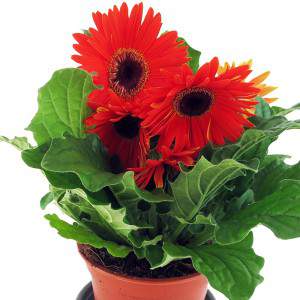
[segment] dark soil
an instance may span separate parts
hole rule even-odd
[[[113,272],[119,274],[134,277],[157,279],[170,278],[185,276],[195,274],[196,272],[194,268],[190,259],[186,259],[182,260],[174,261],[164,267],[153,270],[150,269],[150,265],[146,259],[139,259],[133,254],[135,253],[131,253],[125,258],[117,258],[112,256],[104,249],[97,249],[87,245],[79,245],[79,250],[82,255],[91,263],[95,266],[104,267]]]

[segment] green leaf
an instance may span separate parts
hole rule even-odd
[[[28,166],[32,168],[41,169],[41,162],[45,154],[49,148],[49,146],[48,144],[44,144],[34,148],[29,149],[22,151],[21,155],[23,160]]]
[[[229,204],[226,212],[227,214],[237,212],[239,211],[250,204],[254,203],[254,193],[252,189],[248,189],[239,197],[233,197],[233,198],[229,200]]]
[[[139,189],[136,184],[134,178],[134,172],[127,172],[122,175],[122,180],[118,184],[114,184],[109,187],[117,200],[119,204],[127,209],[126,219],[128,223],[137,225],[141,227],[150,228],[155,227],[157,222],[158,217],[156,211],[152,211],[156,209],[154,205],[167,202],[172,202],[173,198],[169,195],[159,190],[151,192],[144,190]],[[143,205],[146,208],[142,208]]]
[[[255,194],[255,200],[258,201],[276,190],[281,181],[285,179],[291,179],[300,180],[300,162],[294,165],[289,165],[284,162],[285,156],[270,155],[265,157],[263,161],[259,171],[256,175],[254,179],[253,189]]]
[[[215,225],[206,225],[202,231],[202,232],[198,234],[194,234],[188,241],[188,246],[191,247],[201,246],[201,245],[205,244],[210,241],[213,241],[214,239]]]
[[[272,116],[272,111],[270,106],[263,98],[259,97],[258,97],[255,99],[259,102],[256,106],[256,113],[255,111],[256,116],[261,117],[267,119],[271,118]]]
[[[238,142],[234,144],[230,144],[220,148],[217,148],[212,157],[212,162],[215,163],[221,162],[222,160],[231,158],[241,162],[250,160],[254,158],[258,158],[259,159],[263,158],[266,154],[269,146],[272,142],[272,140],[264,131],[255,129],[250,129],[245,131],[241,138]]]
[[[120,182],[123,176],[119,175],[116,175],[108,171],[108,167],[106,161],[103,147],[96,135],[90,135],[84,139],[80,139],[69,136],[65,138],[52,140],[51,146],[44,156],[41,164],[43,168],[48,171],[62,173],[73,173],[77,175],[85,188],[93,192],[97,192],[107,186]]]
[[[171,183],[171,186],[174,198],[174,202],[172,206],[172,212],[175,216],[183,219],[188,222],[192,222],[193,220],[208,203],[218,196],[219,193],[224,191],[224,186],[230,181],[241,176],[245,176],[245,171],[256,172],[256,169],[250,167],[231,159],[223,160],[220,164],[216,165],[211,163],[203,157],[202,157],[193,168],[193,169],[187,172],[182,170],[175,182]],[[182,223],[177,226],[172,231],[170,239],[175,242],[187,225]]]
[[[214,163],[217,163],[225,159],[231,158],[237,160],[241,162],[248,161],[254,158],[263,159],[267,153],[269,145],[277,140],[278,136],[282,133],[287,130],[294,129],[300,129],[300,120],[292,121],[287,120],[284,116],[274,116],[267,119],[257,117],[253,120],[256,126],[256,129],[249,129],[245,131],[241,138],[237,143],[233,144],[229,144],[222,147],[216,148],[211,157],[211,161]]]
[[[300,109],[300,103],[297,104],[290,108],[284,108],[276,106],[272,106],[271,108],[272,112],[272,115],[277,116],[283,116],[287,115],[292,112],[298,109]]]
[[[32,147],[28,141],[26,137],[16,137],[12,139],[10,139],[4,136],[0,136],[0,141],[2,141],[8,143],[12,145],[17,149],[21,151],[28,149],[30,149]]]
[[[201,54],[201,52],[191,47],[183,38],[180,38],[177,40],[185,42],[184,43],[184,46],[185,44],[188,48],[188,56],[190,59],[190,61],[188,63],[191,68],[195,74],[198,71],[199,67],[199,61]]]
[[[44,156],[49,148],[49,144],[44,144],[35,148],[29,149],[22,151],[21,155],[23,160],[29,167],[42,170],[44,174],[48,180],[51,185],[57,188],[68,189],[73,189],[81,187],[81,183],[79,179],[75,174],[69,173],[59,173],[48,171],[42,168],[41,163]]]
[[[56,229],[61,236],[65,238],[74,240],[81,244],[87,244],[92,246],[96,248],[106,248],[110,254],[116,257],[126,257],[132,250],[131,248],[126,246],[122,245],[109,241],[103,239],[98,236],[92,231],[76,223],[72,225],[58,218],[58,216],[54,214],[50,215],[46,215],[45,218],[49,221],[51,226]]]
[[[41,209],[43,209],[44,210],[49,204],[55,200],[55,198],[52,192],[50,192],[48,193],[42,197],[40,201],[40,205]]]
[[[160,190],[156,190],[151,192],[144,190],[139,189],[136,184],[134,178],[134,172],[126,172],[122,174],[122,179],[119,183],[111,185],[111,189],[114,194],[114,196],[118,199],[121,204],[125,202],[122,201],[128,201],[133,202],[139,200],[144,200],[149,203],[172,202],[173,198],[169,195]]]
[[[154,244],[142,248],[136,249],[134,249],[136,256],[140,259],[146,258],[150,265],[152,270],[165,266],[173,260],[171,257],[169,257],[163,249],[163,246],[160,244]]]
[[[94,198],[80,189],[69,191],[67,191],[62,199],[58,201],[58,204],[66,214],[73,218],[78,223],[88,228],[103,239],[113,241],[117,243],[134,246],[136,248],[157,244],[161,240],[162,236],[160,235],[150,238],[145,232],[141,232],[139,227],[127,223],[125,219],[126,213],[126,208],[113,209],[110,204],[103,204],[101,199]]]
[[[89,110],[86,104],[87,97],[94,88],[91,77],[91,76],[83,70],[72,68],[56,71],[49,82],[39,90],[38,101],[39,106],[38,111],[27,129],[32,131],[36,140],[39,145],[48,142],[53,138],[63,137],[66,132],[76,137],[85,137],[83,120],[88,116]]]
[[[257,129],[263,130],[266,134],[273,138],[274,142],[278,136],[283,132],[287,130],[294,129],[300,129],[300,120],[297,120],[289,121],[286,117],[282,116],[274,116],[268,119],[258,118],[254,118],[250,120],[254,122],[254,125],[255,123]]]
[[[226,183],[240,176],[244,176],[246,169],[255,172],[255,170],[234,160],[229,159],[222,161],[218,166],[211,163],[203,157],[202,157],[197,163],[191,171],[186,172],[182,170],[177,179],[171,185],[175,201],[173,207],[177,216],[186,220],[187,221],[191,221],[198,214],[200,209],[203,207],[221,191]]]
[[[64,212],[74,219],[77,223],[82,224],[87,227],[105,240],[111,240],[117,242],[117,243],[130,244],[128,237],[132,231],[139,229],[135,226],[129,225],[124,222],[125,213],[125,209],[123,208],[115,210],[111,208],[111,204],[105,205],[96,199],[88,195],[82,189],[74,189],[76,190],[67,191],[62,199],[57,204],[62,208]]]
[[[277,189],[271,194],[260,201],[250,205],[244,209],[237,213],[229,215],[220,223],[216,230],[215,235],[217,241],[222,244],[229,244],[238,242],[245,238],[248,234],[256,225],[261,224],[266,226],[273,231],[276,236],[282,239],[290,239],[300,237],[300,180],[283,180]]]
[[[61,197],[63,197],[65,190],[56,188],[52,186],[50,186],[50,192],[43,196],[40,201],[40,205],[41,209],[45,210],[47,206],[51,203],[56,201],[57,202],[59,201]]]
[[[253,240],[252,234],[249,234],[249,236],[241,242],[239,243],[226,246],[222,246],[217,244],[193,247],[190,248],[170,243],[165,243],[163,247],[169,258],[176,259],[191,258],[195,269],[206,276],[211,286],[226,295],[231,300],[249,300],[253,293],[257,285],[261,283],[263,279],[259,274],[264,264],[264,261],[262,257],[256,255],[252,248]]]

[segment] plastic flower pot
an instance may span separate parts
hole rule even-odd
[[[83,255],[81,255],[85,261],[92,278],[93,295],[95,300],[184,300],[205,300],[206,298],[208,287],[208,281],[205,276],[198,274],[184,277],[167,279],[148,279],[131,277],[117,274],[103,267],[95,266],[88,261]],[[78,299],[83,300],[83,298],[79,298]]]
[[[77,300],[95,300],[93,290],[92,283],[89,283],[83,288],[76,299]],[[205,300],[216,300],[215,298],[209,290],[208,291],[206,295]]]

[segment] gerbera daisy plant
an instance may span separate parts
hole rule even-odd
[[[254,252],[252,229],[259,224],[266,226],[280,239],[290,239],[300,237],[300,164],[288,165],[285,161],[286,156],[269,154],[267,149],[285,130],[300,129],[300,121],[287,119],[287,115],[300,107],[284,108],[270,105],[277,99],[267,97],[275,88],[264,83],[270,73],[252,76],[252,61],[239,64],[221,63],[217,57],[200,64],[200,52],[194,49],[175,31],[161,31],[161,16],[150,8],[143,14],[143,4],[137,4],[130,10],[124,2],[120,8],[114,7],[106,13],[93,13],[95,26],[75,35],[74,49],[77,53],[71,57],[80,66],[56,71],[50,80],[39,91],[37,112],[27,129],[32,132],[36,143],[32,146],[25,137],[0,138],[21,150],[22,159],[30,167],[40,170],[49,182],[50,190],[40,201],[41,209],[55,203],[74,223],[67,222],[55,214],[47,214],[46,218],[61,236],[75,241],[96,253],[104,253],[112,259],[142,261],[151,274],[162,274],[172,263],[185,261],[191,273],[198,272],[207,278],[211,286],[225,294],[231,300],[249,300],[257,285],[264,281],[260,273],[265,260]]]

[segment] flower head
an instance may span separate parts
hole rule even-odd
[[[141,108],[134,102],[122,102],[116,95],[115,97],[111,97],[110,102],[98,107],[95,113],[86,119],[85,123],[88,128],[88,132],[97,134],[108,149],[110,155],[117,155],[121,162],[123,168],[125,169],[129,167],[135,167],[139,166],[145,162],[147,153],[149,148],[149,140],[142,125],[142,120],[140,116]]]
[[[155,14],[151,7],[147,12],[143,20],[143,4],[141,3],[134,6],[129,13],[127,4],[123,3],[120,8],[115,7],[106,14],[97,12],[92,15],[97,29],[90,28],[88,34],[73,34],[78,44],[74,44],[74,48],[80,55],[73,55],[72,58],[81,65],[81,68],[93,74],[94,84],[103,86],[102,90],[96,90],[90,95],[88,104],[91,108],[95,109],[109,99],[109,95],[113,93],[126,100],[130,100],[136,97],[143,100],[144,90],[160,85],[164,78],[160,71],[162,68],[173,72],[188,61],[186,47],[182,43],[177,41],[178,37],[176,32],[172,31],[159,35],[162,23],[160,14]]]
[[[163,188],[164,184],[164,177],[166,166],[168,166],[177,171],[180,171],[179,163],[182,163],[186,166],[192,166],[194,163],[194,158],[195,150],[184,150],[180,152],[176,152],[165,146],[160,147],[156,150],[160,154],[160,158],[156,160],[152,159],[148,159],[142,167],[129,169],[135,171],[135,179],[137,183],[140,188],[146,188],[153,178],[156,188]]]
[[[157,95],[157,103],[152,104],[153,110],[149,112],[143,124],[147,129],[150,136],[160,135],[159,146],[163,145],[170,146],[175,142],[175,150],[178,151],[184,147],[191,148],[201,148],[206,145],[209,140],[218,145],[223,145],[226,139],[233,142],[239,138],[244,130],[244,127],[249,127],[253,126],[248,117],[254,115],[248,111],[258,103],[254,99],[261,91],[251,82],[246,82],[246,79],[251,72],[249,65],[245,65],[236,67],[231,67],[221,74],[217,74],[219,63],[218,59],[214,58],[210,62],[203,65],[194,76],[193,72],[186,66],[182,67],[181,73],[172,76],[159,93],[164,92],[165,98],[159,98]]]

